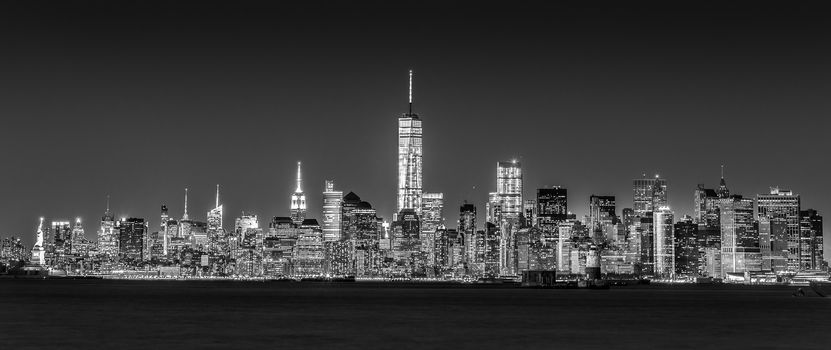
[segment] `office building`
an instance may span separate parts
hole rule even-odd
[[[405,209],[413,209],[416,215],[420,215],[422,207],[422,194],[423,190],[422,177],[422,157],[423,153],[422,144],[422,121],[417,114],[413,113],[413,73],[410,69],[409,76],[409,110],[398,119],[398,185],[397,208],[396,212],[400,212]]]

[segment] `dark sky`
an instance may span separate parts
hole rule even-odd
[[[295,162],[302,159],[311,217],[319,217],[324,179],[335,179],[337,188],[358,193],[389,220],[396,202],[396,118],[406,110],[407,69],[415,69],[415,109],[424,119],[424,190],[445,192],[447,219],[456,221],[461,200],[472,200],[483,213],[487,193],[495,187],[495,162],[518,157],[525,166],[526,197],[545,184],[568,187],[571,210],[583,215],[590,193],[618,195],[618,209],[632,205],[631,180],[644,172],[668,178],[670,203],[677,215],[690,214],[695,183],[717,186],[720,164],[726,164],[727,183],[734,192],[751,196],[775,184],[801,193],[803,206],[829,213],[828,142],[831,46],[828,9],[787,2],[776,4],[690,4],[633,3],[614,5],[537,2],[520,6],[508,1],[492,4],[477,2],[340,2],[306,1],[301,5],[229,2],[75,1],[6,1],[0,2],[0,187],[0,235],[22,235],[31,244],[38,216],[85,219],[88,237],[93,236],[109,193],[116,216],[146,217],[157,228],[159,205],[168,204],[174,217],[181,216],[183,187],[191,188],[190,215],[201,220],[213,202],[214,184],[221,183],[227,228],[241,210],[267,217],[288,215],[289,197],[294,188]]]

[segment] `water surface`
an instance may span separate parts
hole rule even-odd
[[[0,280],[0,349],[82,348],[87,349],[246,348],[285,349],[326,347],[340,349],[393,348],[404,349],[439,348],[479,349],[570,348],[649,349],[664,347],[678,349],[760,348],[831,349],[831,299],[790,296],[796,288],[717,288],[689,287],[668,289],[631,287],[608,290],[555,290],[433,285],[409,286],[359,283],[354,284],[198,282],[156,282],[95,280]]]

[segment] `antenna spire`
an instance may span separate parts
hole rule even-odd
[[[409,71],[409,112],[410,116],[412,114],[413,96],[413,71],[411,68]]]
[[[216,187],[216,203],[215,208],[218,207],[219,207],[219,184],[217,184]]]
[[[110,195],[107,195],[106,198],[106,212],[104,213],[109,214],[110,212]]]
[[[299,160],[297,163],[297,188],[295,192],[296,193],[301,193],[302,191],[302,186],[301,167],[301,163]]]
[[[721,168],[721,177],[723,180],[724,176],[724,166],[722,163]]]
[[[184,205],[184,212],[182,220],[189,220],[187,211],[188,209],[188,188],[185,188]]]

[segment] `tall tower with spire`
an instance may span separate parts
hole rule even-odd
[[[217,183],[216,188],[216,192],[215,207],[207,212],[207,226],[208,234],[217,233],[223,229],[223,205],[220,205],[219,198],[219,186]]]
[[[185,188],[184,191],[185,191],[184,196],[184,212],[181,220],[185,221],[189,220],[188,213],[188,188]]]
[[[114,216],[110,210],[110,198],[108,194],[106,208],[105,212],[101,219],[100,226],[97,235],[99,254],[103,255],[107,261],[114,261],[118,253],[118,243],[116,235]]]
[[[302,182],[301,163],[299,160],[297,163],[297,187],[295,191],[291,196],[290,216],[292,220],[295,224],[299,225],[305,220],[306,214],[306,200],[305,195],[302,189]]]
[[[215,250],[220,250],[221,248],[224,252],[225,240],[226,240],[225,233],[223,226],[223,207],[219,201],[219,183],[216,186],[216,192],[215,207],[207,212],[207,233],[211,248]]]
[[[422,122],[418,115],[413,112],[413,71],[409,70],[409,99],[408,112],[403,114],[398,121],[398,181],[397,212],[406,209],[412,209],[421,216],[423,188],[422,181]]]
[[[728,190],[724,176],[724,165],[721,165],[721,175],[719,189],[718,187],[717,193],[719,198],[728,198],[730,195],[730,191]]]

